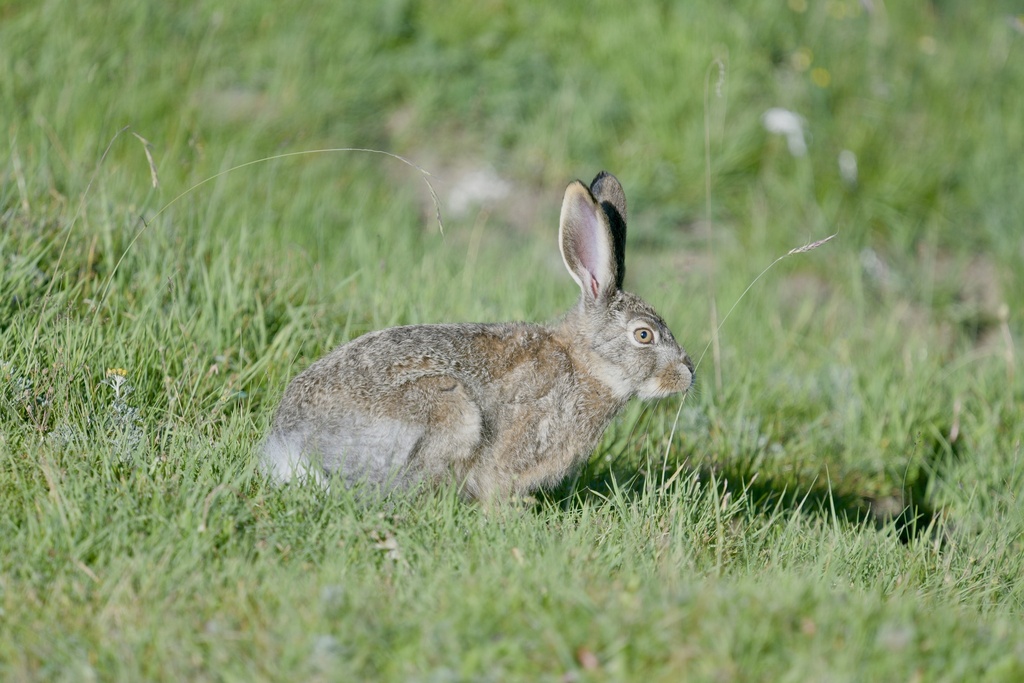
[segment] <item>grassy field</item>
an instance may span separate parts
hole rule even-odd
[[[0,680],[229,681],[1018,681],[1024,679],[1024,191],[1024,21],[1015,2],[800,0],[776,3],[563,3],[387,0],[379,3],[120,3],[6,0],[0,10],[0,312]],[[629,406],[580,475],[530,504],[486,511],[446,491],[414,501],[361,505],[346,491],[271,486],[254,471],[260,443],[288,380],[333,346],[373,329],[401,323],[554,318],[578,293],[556,251],[557,212],[564,185],[605,168],[621,178],[631,205],[626,285],[655,305],[699,364],[696,386],[686,398]],[[805,155],[765,128],[761,115],[775,106],[801,115]],[[791,249],[836,233],[832,242],[780,261],[739,299],[763,269]],[[365,147],[405,156],[433,175],[374,152],[293,152]]]

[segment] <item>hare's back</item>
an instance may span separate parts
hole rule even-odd
[[[306,370],[329,383],[344,383],[373,393],[395,389],[405,392],[411,382],[427,377],[447,377],[478,389],[525,364],[533,367],[550,361],[552,354],[551,346],[556,344],[549,329],[543,326],[524,323],[496,323],[492,324],[439,324],[396,327],[366,334],[340,347]]]

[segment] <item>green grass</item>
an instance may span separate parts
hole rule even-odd
[[[0,6],[0,115],[7,138],[0,161],[0,678],[7,680],[661,680],[1016,681],[1024,677],[1024,367],[1024,249],[1020,159],[1024,146],[1024,39],[1013,3],[875,3],[871,14],[859,2],[713,3],[578,4],[435,2],[197,5],[12,0]],[[685,399],[633,405],[613,425],[585,471],[529,506],[485,511],[445,491],[415,501],[359,505],[348,492],[270,486],[255,474],[255,455],[287,380],[335,345],[375,328],[413,322],[552,318],[571,305],[576,289],[557,256],[555,221],[564,184],[604,168],[622,179],[631,207],[627,286],[652,302],[700,364],[695,388]],[[508,200],[458,213],[450,195],[464,169],[491,168],[513,188]],[[809,152],[796,159],[760,122],[771,106],[789,107],[807,119]],[[418,171],[386,156],[351,151],[291,156],[219,172],[276,154],[364,146],[403,155],[434,173],[445,232]],[[718,352],[704,352],[723,316],[762,269],[789,249],[837,232],[825,247],[785,259],[760,279],[720,328]],[[858,182],[843,181],[836,159],[842,149],[857,154]],[[154,189],[142,140],[148,140],[160,185]],[[706,215],[705,164],[710,163],[710,215]]]

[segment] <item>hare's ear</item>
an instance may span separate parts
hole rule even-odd
[[[617,267],[616,276],[616,285],[621,289],[625,273],[625,250],[627,223],[627,210],[625,193],[620,183],[615,176],[605,171],[601,171],[593,180],[590,187],[591,193],[605,212],[612,232],[614,252]]]
[[[617,212],[623,224],[627,221],[626,199],[623,188],[615,176],[605,171],[601,171],[591,183],[590,190],[595,198],[606,210],[613,209]]]
[[[613,238],[607,215],[586,186],[581,181],[575,181],[566,188],[561,211],[559,235],[561,253],[566,266],[573,278],[579,285],[585,297],[600,301],[619,288],[620,281]]]

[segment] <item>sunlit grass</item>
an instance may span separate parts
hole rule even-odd
[[[997,3],[958,6],[852,2],[659,6],[443,3],[408,2],[177,8],[169,4],[10,3],[0,10],[0,104],[8,153],[0,167],[0,676],[7,680],[1019,680],[1022,676],[1024,405],[1019,152],[1024,142],[1021,34]],[[604,168],[621,178],[631,205],[626,285],[654,304],[701,366],[688,397],[628,407],[582,473],[532,503],[484,511],[445,491],[411,501],[362,503],[347,491],[267,486],[254,464],[270,415],[288,380],[336,344],[385,325],[456,320],[553,319],[577,293],[556,251],[557,208],[565,183]],[[484,168],[508,184],[505,199],[455,210],[460,179]],[[807,153],[795,157],[785,137],[765,131],[763,114],[775,106],[799,115]],[[418,170],[378,153],[291,153],[345,146],[397,153],[430,171],[443,222]],[[836,233],[828,244],[783,258],[740,297],[773,260]],[[719,350],[705,352],[719,323]]]

